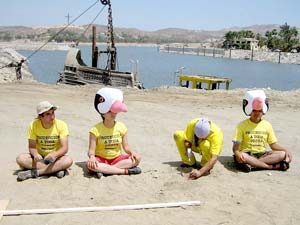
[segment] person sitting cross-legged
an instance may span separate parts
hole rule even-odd
[[[88,154],[89,158],[86,164],[88,170],[95,173],[99,179],[103,175],[129,175],[141,173],[141,169],[137,167],[141,159],[139,155],[131,149],[128,143],[127,130],[126,126],[122,122],[116,121],[116,117],[119,112],[127,112],[127,108],[123,101],[123,94],[121,90],[112,88],[102,88],[95,94],[94,105],[96,110],[100,115],[103,120],[90,129],[89,146]],[[126,154],[122,154],[122,149],[124,150]]]
[[[37,106],[37,111],[38,117],[34,120],[31,123],[28,130],[28,143],[29,153],[23,153],[17,156],[16,161],[20,167],[27,170],[18,172],[17,179],[19,181],[23,181],[30,178],[35,178],[40,176],[53,174],[60,178],[64,176],[67,169],[71,166],[73,162],[70,156],[66,155],[68,151],[68,138],[69,132],[66,123],[55,118],[55,110],[58,108],[47,101],[42,101]]]
[[[239,123],[234,134],[233,143],[234,160],[236,163],[238,168],[246,172],[250,172],[254,168],[258,169],[279,170],[285,171],[289,168],[289,164],[292,160],[292,156],[290,152],[278,144],[276,136],[270,123],[261,117],[267,112],[269,107],[268,101],[263,90],[256,90],[254,91],[248,91],[243,100],[243,107],[244,113],[251,117]],[[268,143],[272,151],[267,151],[266,146]]]

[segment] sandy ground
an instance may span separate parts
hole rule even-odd
[[[258,171],[247,174],[236,170],[232,162],[231,140],[236,124],[247,117],[242,112],[241,104],[245,90],[217,91],[194,90],[182,88],[163,88],[140,90],[123,88],[125,99],[129,112],[118,115],[118,120],[123,122],[128,126],[129,143],[142,157],[141,167],[144,173],[134,176],[114,176],[104,177],[99,180],[87,174],[83,166],[84,162],[87,158],[88,138],[89,128],[100,120],[93,106],[94,94],[101,86],[72,87],[63,85],[53,86],[22,81],[5,84],[0,84],[0,106],[1,124],[0,137],[2,153],[0,160],[0,199],[10,199],[8,210],[123,205],[157,203],[161,202],[202,201],[200,206],[177,208],[107,212],[77,213],[66,213],[42,215],[4,216],[0,222],[1,225],[28,224],[32,225],[83,224],[137,224],[141,225],[156,224],[234,224],[268,224],[300,224],[300,168],[299,164],[300,126],[300,91],[285,92],[266,90],[266,94],[270,99],[270,110],[265,116],[273,125],[280,144],[290,150],[294,157],[290,170],[286,172],[274,171]],[[21,182],[16,182],[16,172],[18,168],[14,160],[18,154],[27,150],[26,131],[30,121],[35,117],[35,106],[41,100],[48,100],[60,106],[56,113],[57,117],[68,123],[70,132],[70,144],[69,153],[75,161],[68,173],[62,180],[55,177],[32,179]],[[181,170],[180,161],[172,136],[175,131],[184,129],[189,119],[207,115],[223,129],[225,141],[222,153],[211,174],[194,181],[187,180],[189,169]]]

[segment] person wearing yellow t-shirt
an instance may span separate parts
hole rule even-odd
[[[96,176],[100,179],[103,174],[110,175],[120,174],[125,175],[137,174],[141,173],[141,169],[137,167],[141,159],[139,155],[132,150],[128,143],[127,128],[123,123],[116,121],[117,112],[127,112],[127,107],[123,102],[123,94],[121,90],[112,88],[102,88],[96,93],[94,103],[95,109],[102,116],[102,121],[98,123],[90,129],[89,146],[88,154],[89,158],[86,164],[89,171],[96,173]],[[122,154],[122,149],[124,150],[126,154]]]
[[[189,179],[196,179],[204,175],[207,175],[214,166],[221,151],[223,143],[223,135],[222,131],[215,123],[211,121],[207,118],[195,118],[190,121],[186,127],[185,131],[176,131],[174,135],[174,139],[181,158],[183,162],[181,166],[184,167],[189,167],[187,166],[195,167],[196,161],[194,153],[199,153],[202,157],[200,164],[202,168],[198,169],[193,169],[189,175]]]
[[[55,174],[58,178],[62,178],[65,174],[65,170],[69,168],[72,164],[72,159],[66,154],[68,151],[68,138],[69,132],[66,123],[55,118],[55,110],[58,108],[47,101],[42,101],[37,106],[37,111],[38,117],[30,123],[28,131],[28,143],[29,153],[23,153],[17,156],[16,160],[19,166],[27,170],[18,172],[17,181],[23,181],[29,178],[35,178],[39,176],[51,174]]]
[[[246,172],[250,172],[254,168],[262,169],[287,170],[292,159],[291,153],[277,143],[277,139],[275,135],[271,124],[267,121],[262,119],[263,114],[265,114],[269,107],[267,99],[263,91],[261,90],[257,90],[253,91],[248,91],[245,96],[243,102],[243,108],[246,115],[251,117],[239,123],[233,137],[233,145],[234,159],[237,164],[237,167]],[[266,147],[268,143],[269,147],[270,145],[271,151],[267,151]]]

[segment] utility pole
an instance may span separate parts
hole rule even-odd
[[[69,26],[71,15],[70,17],[69,13],[65,16],[67,19],[67,23]]]

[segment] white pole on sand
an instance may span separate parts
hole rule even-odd
[[[3,216],[14,215],[19,215],[40,214],[47,214],[60,213],[81,212],[88,212],[109,211],[130,210],[146,209],[163,208],[179,207],[186,206],[196,206],[200,205],[200,201],[189,201],[187,202],[181,202],[159,203],[146,204],[128,205],[113,206],[93,207],[87,207],[67,208],[45,209],[41,209],[19,210],[1,210],[0,212]]]
[[[9,200],[0,200],[0,222],[1,221],[3,214],[1,212],[5,212],[5,208],[6,209],[9,202]]]

